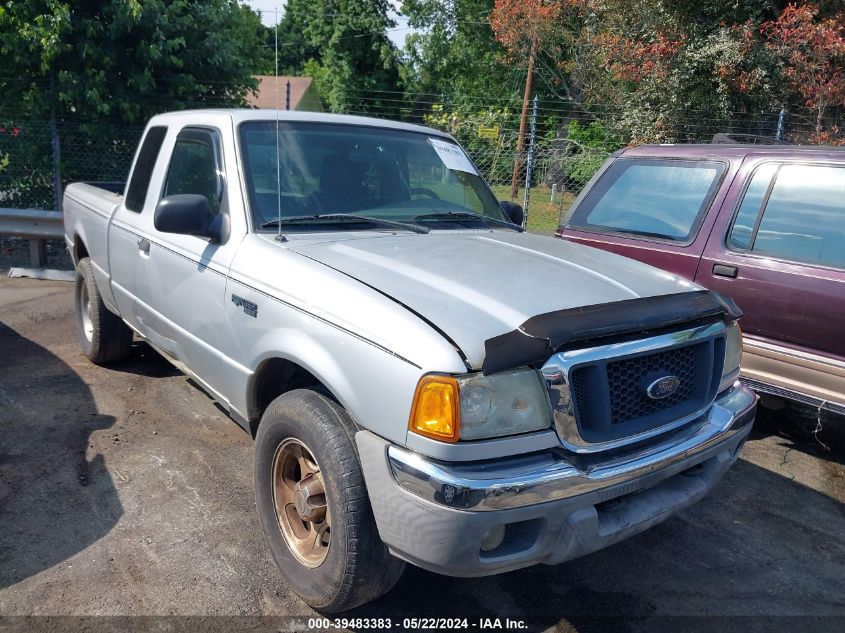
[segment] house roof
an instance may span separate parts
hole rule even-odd
[[[305,93],[311,86],[314,80],[310,77],[292,76],[282,76],[276,77],[269,75],[255,76],[259,83],[257,93],[249,93],[246,98],[248,105],[259,108],[272,109],[276,108],[285,109],[287,83],[290,82],[290,110],[296,110]],[[278,86],[278,100],[277,102],[276,86]]]

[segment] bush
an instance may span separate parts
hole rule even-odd
[[[581,190],[606,159],[609,154],[622,146],[621,141],[599,121],[593,121],[587,125],[582,125],[578,120],[571,120],[567,127],[567,139],[570,143],[571,152],[563,159],[562,170],[566,178],[568,187],[573,190]]]

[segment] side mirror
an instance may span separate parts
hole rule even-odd
[[[523,209],[519,204],[509,201],[499,201],[500,206],[510,221],[515,225],[522,226],[525,218],[525,214]]]
[[[210,204],[205,196],[197,194],[177,194],[162,198],[155,209],[154,218],[154,225],[157,230],[168,233],[183,234],[209,238],[213,241],[218,242],[222,239],[219,223],[214,221],[216,216],[212,215]]]

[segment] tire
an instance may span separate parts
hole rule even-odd
[[[88,359],[97,364],[104,364],[125,359],[130,353],[133,336],[132,330],[116,315],[105,306],[95,280],[91,260],[87,257],[80,260],[76,266],[75,287],[75,305],[77,334],[82,351]]]
[[[260,521],[275,561],[291,589],[313,608],[324,613],[341,612],[375,599],[392,589],[401,576],[405,563],[391,555],[378,534],[354,443],[355,425],[342,407],[326,395],[306,388],[282,394],[269,405],[262,418],[256,438],[254,474],[257,507]],[[287,497],[295,480],[302,496],[292,502]],[[304,521],[299,509],[304,509],[311,521]],[[277,504],[282,509],[280,517],[276,512]],[[313,486],[316,477],[322,485]]]

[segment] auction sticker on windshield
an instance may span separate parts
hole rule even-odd
[[[427,139],[441,160],[448,169],[466,172],[473,174],[477,174],[477,172],[468,158],[461,148],[455,144],[431,138]]]

